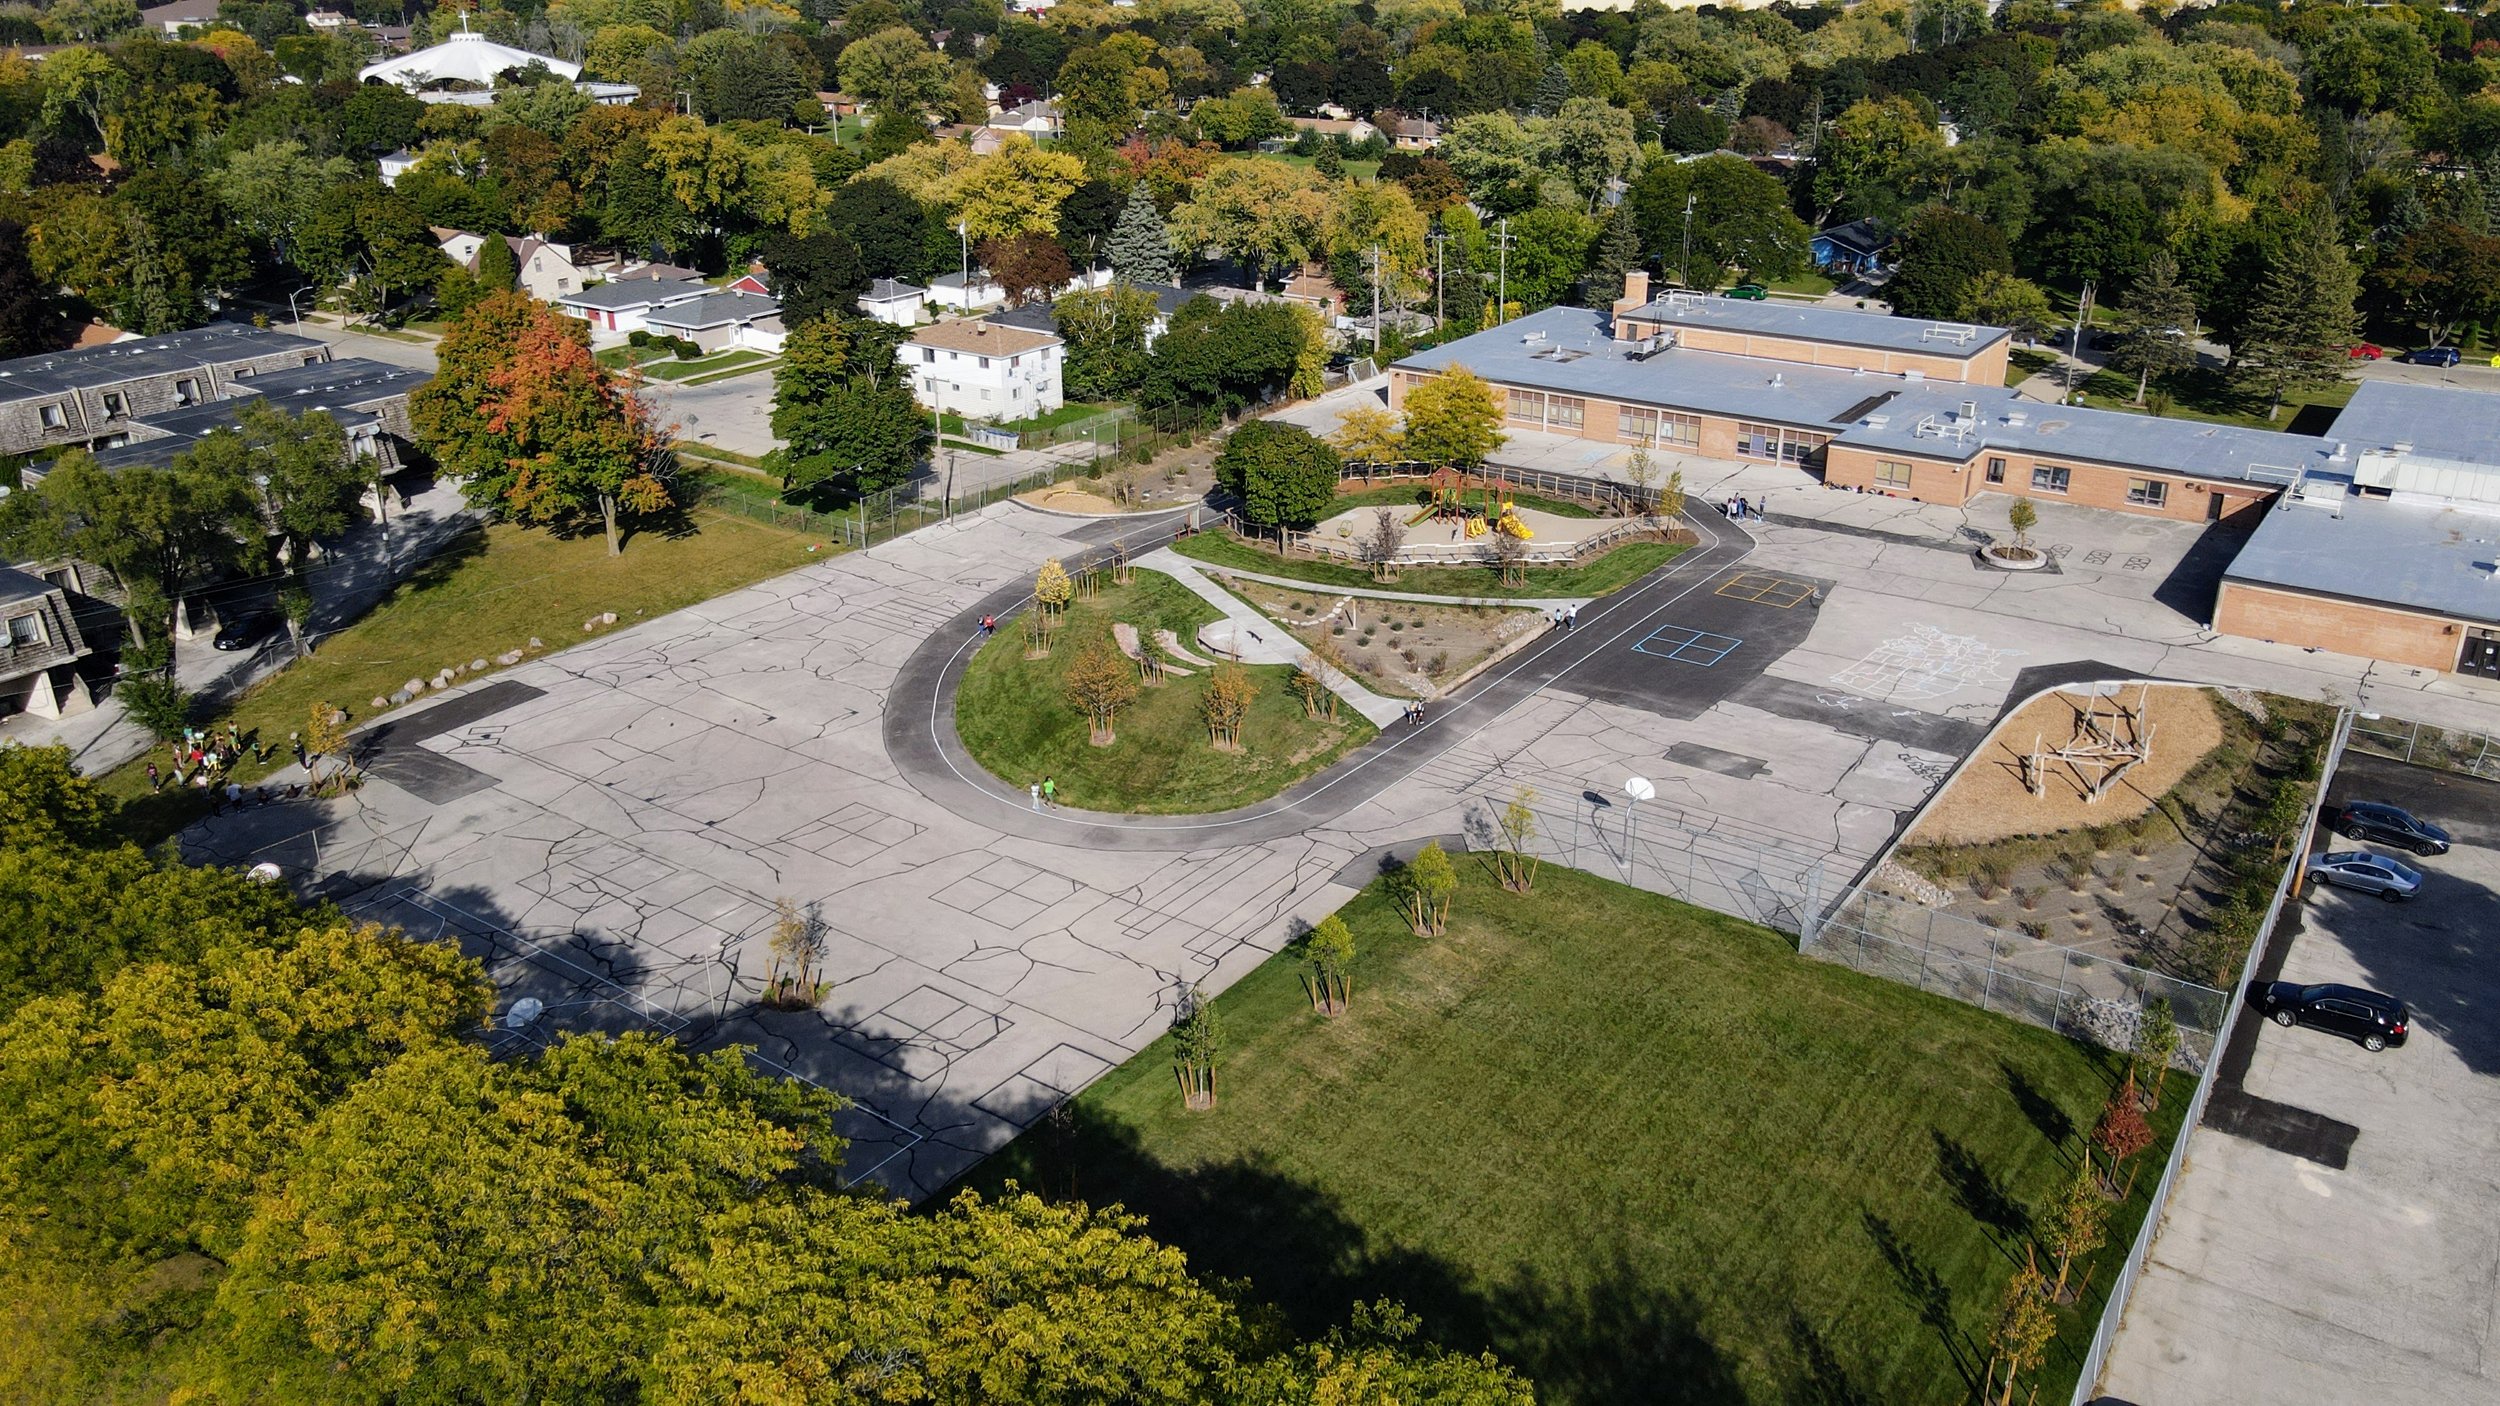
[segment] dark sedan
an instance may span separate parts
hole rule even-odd
[[[2377,842],[2423,855],[2438,855],[2448,853],[2452,836],[2442,828],[2393,805],[2374,802],[2356,802],[2344,806],[2335,818],[2332,829],[2352,839]]]
[[[2255,1003],[2260,1012],[2282,1027],[2305,1025],[2351,1038],[2373,1053],[2406,1043],[2410,1019],[2408,1007],[2391,996],[2341,984],[2302,985],[2275,981],[2257,989]]]
[[[2456,347],[2440,346],[2414,349],[2403,354],[2399,359],[2413,364],[2440,367],[2454,367],[2461,361],[2461,353]]]
[[[279,616],[269,612],[251,612],[227,620],[217,631],[212,640],[213,647],[220,651],[238,651],[254,648],[279,629]]]

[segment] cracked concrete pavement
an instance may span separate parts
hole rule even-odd
[[[2131,669],[2316,695],[2341,675],[2243,642],[2212,642],[2157,596],[2194,536],[2147,543],[2155,565],[2025,578],[1978,574],[1955,551],[1775,522],[1616,598],[1620,630],[1597,615],[1521,656],[1521,673],[1481,682],[1419,732],[1395,729],[1355,761],[1326,806],[1271,805],[1262,823],[1105,841],[1117,828],[1036,816],[982,787],[934,784],[923,754],[953,740],[917,687],[983,610],[1019,596],[1043,556],[1072,556],[1125,529],[1001,505],[535,659],[394,721],[377,778],[346,800],[256,809],[199,823],[183,839],[194,860],[270,862],[362,915],[462,942],[499,982],[497,1042],[524,1047],[566,1029],[664,1028],[699,1046],[750,1044],[766,1064],[852,1097],[850,1172],[912,1198],[928,1195],[1163,1030],[1190,984],[1218,991],[1352,896],[1364,856],[1426,836],[1465,834],[1521,783],[1536,787],[1553,856],[1657,889],[1775,923],[1807,892],[1833,898],[1885,844],[2029,670],[2093,660]],[[827,998],[809,1012],[763,1010],[776,901],[787,898],[821,922]],[[1726,584],[1747,572],[1822,584],[1820,603],[1774,607]],[[1631,854],[1613,798],[1633,773],[1656,781]],[[1756,639],[1752,653],[1663,650],[1697,629]]]

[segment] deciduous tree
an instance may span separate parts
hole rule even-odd
[[[839,229],[819,228],[803,236],[776,234],[767,240],[762,251],[770,285],[780,302],[785,326],[792,329],[827,318],[847,318],[857,314],[857,298],[868,287],[869,276],[859,251]]]
[[[1243,519],[1257,526],[1308,528],[1326,513],[1337,492],[1341,460],[1333,447],[1299,427],[1276,421],[1253,420],[1234,431],[1213,466],[1217,483],[1241,499]]]
[[[1470,470],[1507,440],[1499,428],[1504,417],[1493,388],[1464,367],[1453,365],[1437,376],[1407,388],[1403,403],[1406,451],[1413,459]]]
[[[1897,267],[1885,290],[1898,316],[1952,320],[1960,316],[1964,293],[1973,280],[1984,273],[2012,274],[2013,261],[2003,234],[1983,220],[1935,206],[1913,220],[1899,242]]]
[[[1386,464],[1400,461],[1404,453],[1404,440],[1396,415],[1383,407],[1362,405],[1348,411],[1341,417],[1339,426],[1326,437],[1346,462],[1358,464]]]
[[[1320,920],[1309,935],[1306,945],[1315,971],[1312,989],[1314,1004],[1324,1014],[1334,1016],[1350,1003],[1349,970],[1356,953],[1356,945],[1352,932],[1341,916],[1332,913]]]
[[[1089,742],[1096,747],[1109,747],[1116,742],[1115,726],[1117,711],[1134,701],[1140,688],[1135,671],[1114,649],[1099,641],[1088,643],[1068,665],[1062,677],[1062,688],[1070,704],[1086,715],[1090,729]]]
[[[1538,796],[1534,788],[1523,784],[1516,789],[1513,796],[1495,817],[1503,847],[1497,858],[1497,879],[1507,891],[1524,894],[1532,889],[1540,858],[1529,851],[1539,835],[1538,820],[1533,806]]]
[[[1211,745],[1221,751],[1239,751],[1243,748],[1242,729],[1259,689],[1249,673],[1237,664],[1224,663],[1217,666],[1210,674],[1200,697],[1200,712],[1209,732]]]
[[[1437,840],[1427,843],[1405,867],[1400,892],[1400,903],[1411,928],[1416,936],[1435,936],[1445,931],[1448,909],[1459,883],[1458,874],[1447,854]]]
[[[667,435],[654,423],[648,408],[592,357],[588,345],[565,329],[540,323],[524,330],[507,360],[490,373],[481,406],[495,468],[465,486],[473,502],[484,499],[524,523],[559,524],[595,514],[602,524],[611,556],[622,552],[621,527],[625,518],[655,514],[674,506],[666,457]]]
[[[767,469],[782,476],[785,495],[849,500],[905,482],[921,462],[933,437],[928,417],[916,405],[906,375],[894,364],[891,335],[870,324],[824,316],[798,325],[786,337],[782,361],[774,368],[775,396],[771,424],[782,445],[766,458]]]

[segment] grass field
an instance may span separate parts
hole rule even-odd
[[[244,763],[238,778],[246,782],[293,759],[282,744],[289,732],[302,729],[314,701],[329,701],[362,722],[371,715],[370,698],[388,695],[412,677],[432,678],[439,669],[523,647],[535,635],[553,649],[582,641],[585,618],[613,610],[622,624],[679,609],[824,557],[807,549],[816,540],[729,515],[695,511],[674,531],[640,533],[630,538],[622,555],[610,558],[599,532],[569,538],[501,523],[464,533],[357,623],[319,642],[317,652],[259,682],[215,715],[277,744],[270,768]],[[127,799],[146,800],[128,811],[133,831],[152,839],[187,824],[199,795],[150,797],[143,770],[153,753],[105,778],[108,789]]]
[[[1343,162],[1345,176],[1359,183],[1370,183],[1376,181],[1381,161],[1348,159]],[[1307,168],[1315,167],[1317,158],[1300,156],[1289,153],[1260,153],[1257,158]]]
[[[2114,1056],[1947,1000],[1798,957],[1780,934],[1581,874],[1547,867],[1528,896],[1507,895],[1462,855],[1463,882],[1445,936],[1413,938],[1377,883],[1342,911],[1358,939],[1350,1009],[1332,1020],[1310,1010],[1303,963],[1291,949],[1243,978],[1216,1002],[1225,1032],[1214,1111],[1183,1113],[1165,1036],[974,1172],[977,1185],[1015,1181],[1053,1196],[1126,1204],[1205,1275],[1238,1277],[1307,1333],[1341,1322],[1355,1300],[1401,1298],[1437,1339],[1501,1353],[1552,1403],[1962,1403],[1975,1394],[1996,1301],[2021,1257],[2026,1213],[2059,1186],[2119,1072]],[[2184,1080],[2174,1078],[2131,1202],[2120,1206],[2082,1302],[2062,1312],[2039,1402],[2062,1402],[2185,1101]]]
[[[1686,548],[1661,542],[1635,541],[1616,547],[1582,566],[1527,568],[1523,586],[1504,586],[1497,567],[1411,567],[1402,570],[1396,582],[1376,583],[1366,568],[1285,556],[1220,532],[1205,532],[1174,542],[1174,551],[1212,565],[1259,572],[1320,585],[1500,599],[1601,596],[1619,590],[1679,555]]]
[[[1244,751],[1230,754],[1212,748],[1197,705],[1207,676],[1203,670],[1145,690],[1116,718],[1116,744],[1093,748],[1086,719],[1062,693],[1065,668],[1091,640],[1112,648],[1111,624],[1123,620],[1137,627],[1150,649],[1154,629],[1171,628],[1187,645],[1200,625],[1220,617],[1214,608],[1166,575],[1138,570],[1132,584],[1069,604],[1049,659],[1025,660],[1022,616],[1011,621],[973,658],[956,695],[956,724],[965,747],[984,767],[1016,789],[1053,777],[1062,803],[1079,809],[1144,813],[1200,813],[1231,809],[1272,795],[1375,735],[1373,726],[1342,705],[1335,722],[1311,721],[1285,684],[1292,671],[1283,665],[1251,668],[1260,688],[1242,732]]]
[[[2162,413],[2168,417],[2264,429],[2320,432],[2324,422],[2349,401],[2358,383],[2349,379],[2323,390],[2299,392],[2286,398],[2276,418],[2268,419],[2268,403],[2263,396],[2244,396],[2230,386],[2220,370],[2200,367],[2156,379],[2151,388],[2152,394],[2167,394],[2171,400]],[[2151,414],[2149,407],[2135,404],[2136,377],[2119,371],[2102,370],[2083,383],[2084,403],[2095,408]]]

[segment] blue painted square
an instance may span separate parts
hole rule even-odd
[[[1676,626],[1664,626],[1632,646],[1636,652],[1703,667],[1714,666],[1743,643],[1742,639]]]

